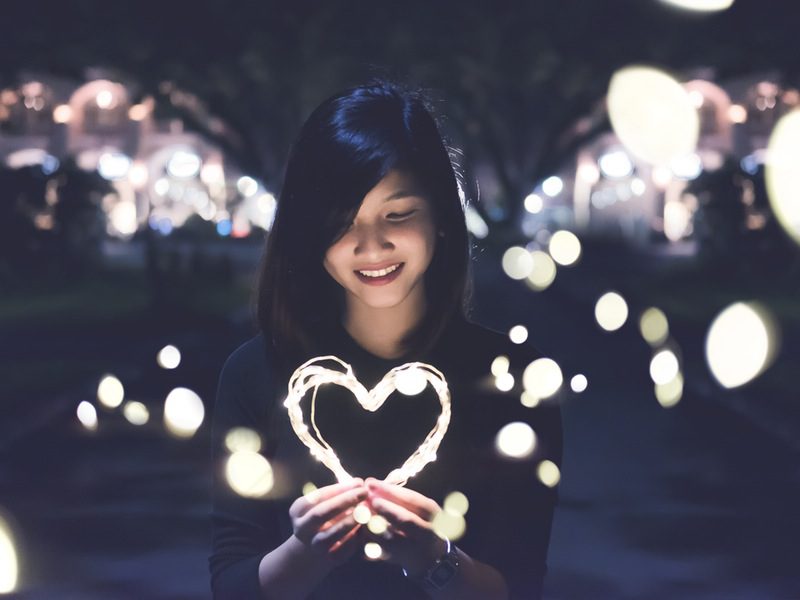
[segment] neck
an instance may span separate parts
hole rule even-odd
[[[389,308],[378,308],[370,307],[356,301],[348,302],[344,326],[350,336],[360,345],[371,353],[383,358],[392,359],[400,356],[406,351],[401,342],[408,333],[416,327],[425,313],[426,308],[424,294],[418,294],[397,306]]]

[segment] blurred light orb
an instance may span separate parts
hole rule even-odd
[[[579,165],[576,171],[576,176],[590,184],[596,184],[600,177],[600,169],[594,164],[590,162],[584,162]]]
[[[302,492],[303,496],[309,496],[313,494],[317,490],[317,486],[312,482],[306,482],[302,488]]]
[[[170,185],[169,180],[163,177],[161,177],[154,182],[153,187],[154,190],[157,195],[162,196],[166,195],[169,191]]]
[[[17,553],[11,528],[7,521],[0,515],[0,593],[4,594],[14,592],[18,584],[19,570]]]
[[[603,175],[609,178],[614,179],[624,178],[630,176],[633,172],[634,166],[628,155],[624,150],[618,149],[606,153],[601,156],[598,161],[599,168]]]
[[[509,333],[509,337],[513,344],[522,344],[527,340],[528,336],[528,331],[526,327],[522,325],[515,325],[510,329]]]
[[[254,196],[258,191],[258,184],[256,180],[251,177],[247,176],[243,176],[238,179],[236,184],[238,190],[243,196],[248,197]]]
[[[195,152],[187,150],[177,150],[171,157],[168,162],[166,168],[168,173],[172,176],[179,179],[187,179],[195,177],[199,174],[201,167],[201,159]]]
[[[370,560],[378,560],[382,557],[383,553],[382,547],[378,543],[374,542],[367,542],[364,546],[364,553],[366,557]]]
[[[503,270],[508,277],[517,280],[525,279],[532,272],[534,265],[534,260],[530,252],[524,248],[519,246],[513,246],[505,251],[502,258],[502,266]]]
[[[528,408],[532,408],[537,406],[541,403],[541,399],[524,389],[520,396],[520,401],[522,405]]]
[[[502,373],[495,378],[495,385],[497,389],[503,392],[507,392],[513,389],[515,380],[512,374],[508,372],[504,372],[506,373]]]
[[[634,195],[640,196],[644,194],[646,190],[646,184],[642,178],[636,177],[631,180],[630,185],[631,190]]]
[[[138,401],[128,401],[123,408],[123,414],[126,419],[129,422],[134,425],[139,426],[146,424],[149,420],[149,411],[145,404]]]
[[[510,364],[508,357],[503,355],[499,355],[492,361],[490,369],[492,374],[496,377],[504,373],[508,372]]]
[[[523,373],[523,385],[526,391],[535,397],[541,400],[553,396],[560,388],[563,382],[563,377],[562,372],[558,364],[553,360],[549,358],[540,358],[533,361],[528,365]]]
[[[388,529],[388,522],[385,518],[380,515],[372,515],[367,523],[367,527],[370,532],[376,535],[381,535],[385,533]]]
[[[544,205],[543,200],[538,194],[532,193],[527,195],[524,201],[524,207],[527,212],[531,214],[536,214],[540,213],[543,209]]]
[[[183,387],[177,387],[167,395],[164,407],[164,420],[167,428],[175,437],[187,438],[193,436],[204,420],[205,412],[202,400],[194,391]]]
[[[560,471],[557,465],[553,462],[549,460],[544,460],[537,466],[537,477],[546,486],[551,488],[556,486],[560,481]]]
[[[665,4],[687,10],[699,12],[714,12],[726,10],[732,6],[734,0],[660,0]]]
[[[441,538],[445,538],[451,541],[455,541],[463,537],[466,530],[466,522],[463,514],[447,510],[443,510],[435,515],[432,524],[434,532]]]
[[[679,371],[676,376],[670,381],[664,384],[655,384],[655,396],[660,405],[665,408],[669,408],[677,404],[682,397],[684,381],[682,374]]]
[[[575,264],[580,257],[581,253],[581,244],[579,238],[572,232],[565,230],[559,230],[551,236],[548,249],[550,254],[555,262],[563,266],[569,266]]]
[[[178,348],[173,345],[166,345],[157,353],[157,362],[159,366],[165,369],[174,369],[180,364],[181,358],[181,354]]]
[[[538,250],[530,253],[532,260],[532,268],[526,279],[527,286],[536,291],[541,291],[549,287],[555,279],[557,270],[555,263],[549,254]]]
[[[114,101],[114,97],[111,91],[107,90],[102,90],[96,95],[95,100],[98,107],[102,109],[108,109],[113,107]]]
[[[55,107],[53,111],[53,119],[55,123],[62,124],[66,124],[71,120],[73,113],[72,108],[66,104],[62,104]]]
[[[121,405],[124,398],[124,387],[118,378],[110,374],[104,376],[99,383],[97,390],[97,397],[100,403],[109,408],[115,408]]]
[[[443,510],[456,514],[464,515],[468,512],[469,504],[468,498],[462,492],[454,491],[449,494],[445,499],[443,505]]]
[[[396,373],[395,382],[396,387],[399,392],[407,396],[412,396],[420,394],[427,386],[427,380],[425,374],[421,369],[415,367],[402,370]]]
[[[246,450],[240,450],[231,454],[226,462],[225,473],[228,483],[233,490],[242,497],[253,498],[259,498],[264,496],[273,488],[274,482],[273,470],[268,460],[259,453]]]
[[[639,321],[639,327],[642,337],[652,346],[657,346],[663,343],[667,338],[669,334],[669,326],[667,318],[664,312],[655,307],[649,307],[641,315]]]
[[[143,104],[135,104],[130,107],[128,111],[128,115],[130,120],[137,121],[143,121],[147,117],[149,113],[149,109],[147,105]]]
[[[367,525],[371,519],[372,513],[369,507],[364,503],[360,503],[362,504],[357,505],[353,511],[353,518],[356,523],[363,525]]]
[[[229,452],[234,453],[240,451],[248,451],[258,453],[262,447],[262,440],[260,434],[254,430],[246,427],[236,427],[228,431],[225,437],[224,443]]]
[[[627,320],[628,314],[628,308],[627,304],[622,296],[615,292],[607,292],[599,298],[595,306],[595,318],[600,327],[606,331],[612,332],[621,328]]]
[[[130,158],[124,154],[117,152],[105,152],[98,158],[97,169],[98,173],[106,180],[116,180],[121,179],[127,176],[131,167],[132,162]]]
[[[556,176],[551,176],[542,181],[541,188],[544,194],[550,197],[554,197],[561,193],[564,186],[563,181],[560,177]]]
[[[716,380],[725,388],[735,388],[747,383],[759,375],[768,367],[775,352],[776,340],[774,321],[766,309],[755,303],[738,302],[729,306],[716,316],[707,334],[705,351],[709,367]]]
[[[133,235],[138,230],[138,224],[136,206],[132,201],[123,200],[118,202],[112,207],[108,213],[108,219],[113,229],[110,233],[116,232],[120,235],[125,237]]]
[[[527,423],[521,422],[512,422],[502,427],[496,436],[495,443],[497,450],[504,456],[515,459],[524,459],[529,457],[534,451],[536,444],[536,436],[534,431]]]
[[[679,82],[663,71],[648,66],[629,66],[615,72],[610,81],[607,99],[609,116],[612,127],[628,152],[641,160],[654,165],[668,165],[673,159],[694,151],[699,135],[699,115],[687,92]]]
[[[573,392],[580,393],[586,390],[588,386],[588,381],[585,375],[581,374],[577,374],[571,378],[570,382],[570,386]]]
[[[97,413],[94,405],[87,401],[81,401],[78,406],[76,411],[78,419],[85,428],[91,431],[97,430],[98,422]]]
[[[702,160],[698,154],[693,152],[682,156],[673,158],[670,164],[671,169],[673,174],[677,177],[684,180],[692,180],[697,178],[703,171],[703,164]]]
[[[765,166],[765,178],[769,201],[776,217],[781,226],[796,242],[800,243],[800,196],[797,192],[800,187],[800,109],[795,109],[780,118],[775,126],[768,142],[767,159]]]
[[[670,382],[678,375],[679,369],[679,362],[675,354],[670,349],[665,349],[657,352],[651,359],[649,370],[652,380],[658,385],[664,385]]]
[[[728,117],[733,123],[740,124],[747,122],[747,109],[743,106],[739,104],[732,104],[728,109]]]

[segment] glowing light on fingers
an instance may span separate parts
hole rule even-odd
[[[582,374],[577,374],[571,378],[570,382],[570,386],[573,392],[580,393],[586,390],[588,386],[588,381],[586,377]]]
[[[800,186],[800,110],[796,109],[780,118],[769,138],[767,160],[765,166],[765,179],[770,203],[777,220],[783,228],[796,242],[800,243],[800,196],[796,193]]]
[[[329,355],[310,359],[295,370],[289,380],[287,397],[284,402],[294,432],[309,449],[313,457],[320,461],[333,472],[338,481],[350,481],[352,477],[344,468],[334,450],[325,440],[313,421],[313,412],[318,388],[325,384],[335,384],[351,391],[362,408],[371,412],[377,411],[394,391],[398,389],[397,380],[412,370],[422,375],[438,395],[441,411],[435,424],[422,443],[402,465],[388,474],[384,481],[397,485],[403,485],[432,461],[436,460],[436,453],[449,425],[451,415],[450,394],[444,375],[433,366],[418,362],[404,364],[389,371],[376,386],[369,391],[356,379],[351,366],[337,357]],[[311,434],[301,407],[301,400],[311,390],[314,394],[312,398],[312,422],[316,438]],[[327,368],[322,364],[331,362],[336,363],[339,370]]]
[[[697,110],[687,92],[679,82],[665,72],[647,66],[629,66],[618,71],[611,77],[607,99],[609,117],[613,128],[628,152],[642,160],[654,165],[667,165],[674,158],[691,153],[695,148],[699,135],[699,118]]]
[[[557,465],[553,462],[549,460],[545,460],[540,462],[537,468],[537,477],[542,483],[548,487],[555,487],[560,481],[560,471]]]
[[[124,398],[124,388],[119,379],[112,375],[106,375],[101,380],[98,386],[97,392],[97,396],[100,403],[109,408],[116,408],[121,404]]]
[[[372,516],[372,514],[369,508],[365,503],[357,505],[353,512],[353,519],[358,523],[364,525],[368,524]]]
[[[679,371],[679,363],[677,358],[671,350],[666,349],[658,352],[652,357],[650,364],[650,375],[654,383],[662,385],[671,381],[675,378]]]
[[[562,372],[558,364],[550,358],[540,358],[533,361],[528,365],[523,373],[523,386],[527,392],[538,399],[542,399],[550,397],[556,393],[560,388],[563,382],[563,377]]]
[[[493,360],[491,364],[491,373],[496,377],[508,372],[510,362],[507,356],[501,355]]]
[[[85,428],[92,431],[96,430],[98,425],[97,413],[95,408],[89,401],[81,401],[78,406],[77,411],[76,410],[78,419]]]
[[[229,486],[240,496],[251,498],[257,498],[265,496],[273,488],[274,482],[273,470],[268,460],[260,454],[247,450],[239,450],[229,456],[226,463],[225,473]]]
[[[775,352],[777,344],[776,330],[772,316],[765,308],[757,304],[740,302],[728,306],[714,320],[708,332],[706,342],[706,358],[712,374],[723,387],[732,388],[744,385],[762,373],[770,364]]]
[[[312,482],[306,482],[303,486],[302,491],[302,495],[310,499],[317,490],[317,486]]]
[[[495,378],[495,385],[499,391],[507,392],[513,389],[515,381],[513,376],[510,372],[502,373]]]
[[[643,312],[639,321],[639,326],[641,334],[646,341],[652,346],[656,346],[662,344],[667,338],[669,334],[669,327],[666,315],[659,309],[654,307],[650,307]]]
[[[529,276],[533,268],[533,259],[530,253],[524,248],[517,245],[506,250],[502,258],[502,266],[503,270],[508,277],[517,280],[522,280]]]
[[[655,384],[655,396],[660,405],[665,408],[670,408],[679,402],[682,396],[684,381],[682,374],[679,371],[672,380],[664,384]]]
[[[501,428],[496,437],[495,443],[498,451],[504,456],[515,459],[524,459],[529,457],[534,451],[536,444],[536,436],[532,428],[527,423],[521,422],[512,422]]]
[[[0,515],[0,593],[10,593],[16,590],[18,583],[18,559],[11,528],[4,518]]]
[[[168,430],[177,437],[185,438],[192,437],[204,420],[205,412],[203,402],[197,394],[188,388],[179,387],[172,390],[166,398],[164,406],[164,421]]]
[[[434,531],[439,537],[453,541],[460,539],[464,534],[466,530],[466,522],[463,515],[458,513],[447,510],[442,510],[433,518],[432,525]]]
[[[581,245],[577,236],[572,232],[565,230],[561,230],[554,233],[550,239],[548,249],[554,261],[563,266],[569,266],[575,264],[581,256]]]
[[[379,515],[372,515],[369,519],[367,526],[368,530],[372,533],[376,535],[381,535],[385,533],[388,529],[388,521],[383,517]]]
[[[535,251],[530,254],[533,262],[532,268],[526,280],[527,285],[532,289],[538,291],[542,291],[551,285],[556,276],[556,265],[552,258],[546,253],[541,251]]]
[[[231,429],[226,435],[224,442],[226,448],[231,452],[243,451],[258,452],[261,450],[262,444],[261,436],[255,431],[249,428],[241,427]]]
[[[171,345],[167,345],[160,350],[157,356],[157,362],[163,369],[174,369],[180,364],[181,358],[181,354],[177,347]]]
[[[126,419],[129,422],[134,425],[139,426],[146,424],[149,420],[149,410],[143,403],[136,401],[128,401],[123,408],[123,414]]]
[[[445,499],[443,506],[444,510],[456,514],[464,515],[468,512],[469,506],[468,498],[462,492],[454,491],[449,494]]]
[[[628,308],[627,304],[622,296],[615,292],[608,292],[599,298],[595,306],[595,318],[600,327],[609,332],[615,331],[622,327],[626,321],[628,316]]]
[[[383,555],[383,550],[381,546],[377,543],[373,542],[369,542],[364,545],[364,553],[367,558],[371,560],[379,560]]]

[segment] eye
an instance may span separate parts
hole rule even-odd
[[[411,210],[406,212],[400,213],[390,213],[387,215],[387,219],[392,220],[402,220],[407,218],[417,212],[415,208]]]

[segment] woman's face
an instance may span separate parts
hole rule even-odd
[[[411,176],[403,172],[392,170],[364,197],[354,221],[344,235],[327,250],[324,261],[325,270],[345,289],[348,308],[358,303],[371,308],[393,308],[405,302],[415,302],[424,299],[424,275],[433,257],[436,239],[435,226],[431,208]]]

